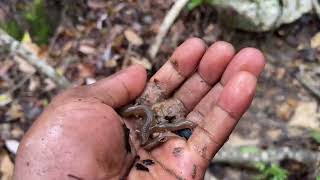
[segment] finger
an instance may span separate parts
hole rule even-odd
[[[145,90],[140,99],[142,103],[151,105],[161,100],[165,97],[169,95],[187,78],[194,72],[198,64],[206,49],[206,45],[201,39],[197,38],[191,38],[179,46],[174,52],[170,58],[159,70],[150,80]]]
[[[231,60],[235,52],[235,51],[232,45],[226,42],[217,42],[210,46],[202,58],[198,68],[198,71],[193,74],[179,89],[175,94],[174,97],[181,101],[184,105],[185,108],[189,111],[193,109],[194,107],[201,99],[211,88],[213,84],[214,84],[220,79],[223,72]]]
[[[111,106],[111,107],[115,108],[119,107],[128,103],[134,99],[139,95],[140,95],[143,90],[145,86],[147,77],[145,69],[141,66],[137,65],[134,65],[115,74],[109,77],[99,81],[87,87],[88,94],[92,96],[97,98],[102,101],[106,104]]]
[[[224,86],[230,79],[233,76],[241,71],[247,71],[253,75],[257,78],[262,71],[265,64],[264,56],[259,50],[252,48],[245,48],[236,54],[225,70],[219,83],[216,84],[201,100],[196,106],[193,111],[188,114],[187,119],[195,122],[200,123],[203,119],[212,109],[216,103],[220,95],[224,88]]]
[[[194,156],[201,159],[206,163],[213,158],[214,154],[217,152],[227,139],[242,115],[247,109],[251,103],[254,95],[256,86],[257,78],[253,74],[243,71],[241,71],[229,80],[226,85],[222,91],[217,103],[208,114],[201,123],[197,126],[188,142],[190,149],[194,152]]]

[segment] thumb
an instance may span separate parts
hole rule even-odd
[[[134,99],[141,94],[145,86],[147,77],[146,70],[142,66],[138,65],[134,65],[132,66],[104,79],[101,80],[91,85],[87,86],[88,94],[89,96],[93,96],[104,102],[106,104],[114,108],[117,108],[128,103]]]

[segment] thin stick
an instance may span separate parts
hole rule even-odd
[[[152,59],[153,63],[155,58],[162,43],[164,37],[167,33],[169,29],[172,25],[175,20],[180,13],[183,8],[185,7],[189,0],[177,0],[172,7],[168,12],[165,17],[161,25],[158,33],[153,44],[150,47],[148,51],[148,53]]]
[[[55,70],[54,68],[49,65],[43,60],[39,58],[39,57],[28,50],[19,42],[13,38],[1,29],[0,30],[0,46],[7,46],[11,54],[16,54],[23,58],[25,60],[30,64],[34,66],[42,73],[47,76],[55,82],[61,88],[66,88],[70,86],[70,82],[63,76],[59,75]]]
[[[306,89],[319,100],[320,98],[320,91],[314,86],[315,84],[311,78],[306,75],[299,75],[298,74],[297,79],[301,84]]]

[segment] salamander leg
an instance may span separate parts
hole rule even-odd
[[[152,139],[148,139],[150,140],[146,143],[147,144],[143,146],[144,149],[148,151],[152,150],[152,149],[161,144],[172,138],[178,137],[178,136],[169,132],[164,132],[166,133],[160,133],[159,136],[156,137]]]
[[[176,131],[189,128],[191,129],[197,126],[197,124],[193,122],[188,120],[183,119],[181,120],[177,120],[173,122],[162,122],[151,127],[151,133],[158,132],[172,131]]]

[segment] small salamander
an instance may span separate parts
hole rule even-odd
[[[197,125],[194,122],[183,119],[175,119],[170,122],[167,120],[163,118],[156,118],[155,114],[152,109],[148,106],[144,105],[135,105],[124,109],[120,114],[124,117],[143,117],[144,121],[142,125],[139,129],[139,133],[141,144],[146,150],[150,150],[161,143],[166,142],[169,138],[174,137],[174,135],[168,132],[170,132],[176,131],[188,128],[193,128]],[[154,133],[158,135],[154,138],[150,136]]]
[[[143,105],[138,105],[136,106],[131,106],[127,108],[122,112],[122,116],[125,117],[139,116],[144,118],[144,122],[139,131],[140,131],[140,136],[141,144],[144,145],[146,144],[150,136],[150,129],[155,122],[154,121],[154,114],[152,110],[147,106]]]

